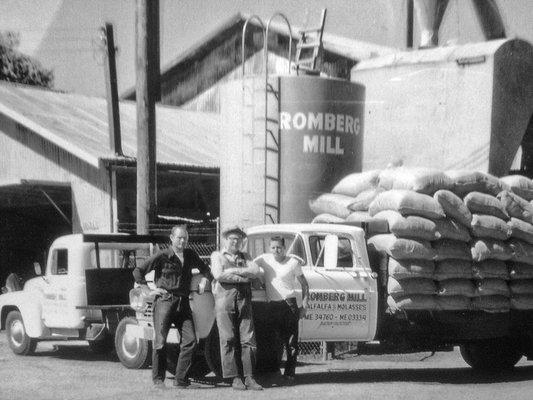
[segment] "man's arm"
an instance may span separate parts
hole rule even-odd
[[[147,285],[147,282],[145,278],[145,275],[152,270],[159,255],[159,253],[153,255],[147,259],[141,264],[136,266],[132,272],[136,283],[142,285]]]
[[[232,271],[240,268],[231,268],[224,270],[221,259],[222,255],[218,252],[214,252],[211,256],[211,272],[214,278],[215,279],[220,282],[234,283],[245,282],[249,282],[248,278],[238,275]]]
[[[303,274],[298,276],[297,277],[297,278],[302,288],[302,306],[305,308],[309,307],[308,306],[309,292],[309,286],[307,281],[304,275]]]
[[[211,272],[211,270],[204,262],[194,250],[190,249],[189,250],[191,251],[193,260],[193,267],[196,267],[204,277],[211,281],[213,280],[213,276]]]

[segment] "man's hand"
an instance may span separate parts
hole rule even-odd
[[[307,308],[305,307],[300,307],[299,310],[299,319],[301,319],[305,318],[305,317],[307,313]]]
[[[198,294],[200,294],[200,295],[204,293],[209,284],[209,280],[205,277],[202,277],[199,282],[198,287]]]
[[[156,288],[151,291],[150,294],[155,296],[162,295],[167,293],[167,290],[162,288]]]

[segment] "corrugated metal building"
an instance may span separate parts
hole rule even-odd
[[[23,273],[30,269],[34,260],[42,261],[44,252],[55,237],[69,232],[106,232],[134,230],[136,211],[136,125],[135,104],[127,100],[120,104],[123,157],[116,157],[110,149],[106,103],[104,99],[68,94],[4,83],[0,83],[0,145],[4,154],[0,161],[0,283],[12,269]],[[211,33],[163,68],[161,77],[162,105],[157,106],[157,160],[158,164],[157,203],[158,222],[170,223],[179,219],[202,221],[218,218],[219,213],[219,166],[218,141],[220,132],[231,128],[224,125],[220,110],[219,89],[225,82],[243,77],[241,49],[242,28],[247,17],[239,14],[223,23]],[[324,33],[324,50],[321,70],[325,75],[348,79],[352,67],[362,59],[393,53],[394,49],[344,38]],[[274,74],[286,73],[289,37],[286,25],[274,22],[269,37],[269,73]],[[263,43],[262,33],[256,21],[252,20],[246,35],[244,75],[258,74],[264,72]],[[136,91],[133,87],[121,97],[134,101]],[[293,46],[299,37],[297,28],[293,26]]]
[[[0,162],[0,282],[4,280],[9,270],[30,269],[34,260],[43,261],[42,256],[52,239],[61,234],[73,232],[109,232],[132,229],[135,225],[136,183],[136,111],[134,102],[121,102],[120,107],[123,157],[116,156],[110,151],[106,103],[104,99],[67,94],[7,83],[0,83],[0,147],[3,153]],[[201,220],[218,217],[218,160],[217,143],[221,120],[216,114],[196,113],[165,106],[157,106],[158,213],[163,221],[167,217]]]
[[[221,83],[242,77],[242,30],[248,15],[238,14],[229,19],[213,30],[211,34],[201,39],[194,45],[162,68],[161,75],[161,100],[163,104],[175,105],[191,110],[219,112],[219,87]],[[323,41],[323,54],[320,69],[325,75],[349,80],[351,68],[361,60],[394,53],[396,49],[346,38],[324,32]],[[275,19],[269,29],[268,45],[269,55],[269,74],[287,74],[288,64],[289,35],[287,26]],[[264,70],[263,45],[263,37],[260,26],[256,19],[251,19],[247,28],[245,46],[245,74],[261,74]],[[300,28],[292,25],[293,59]],[[131,88],[122,94],[122,98],[135,100],[135,88]]]

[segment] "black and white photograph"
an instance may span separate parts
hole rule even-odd
[[[533,392],[533,0],[0,0],[0,400],[208,400],[265,399],[323,400],[530,399]]]

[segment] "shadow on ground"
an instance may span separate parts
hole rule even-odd
[[[523,367],[516,367],[512,370],[495,373],[483,373],[467,368],[421,368],[381,369],[356,369],[344,371],[313,372],[298,374],[298,384],[306,385],[332,383],[369,383],[392,382],[440,383],[451,384],[470,384],[512,382],[528,381],[533,379],[533,366],[527,366]]]

